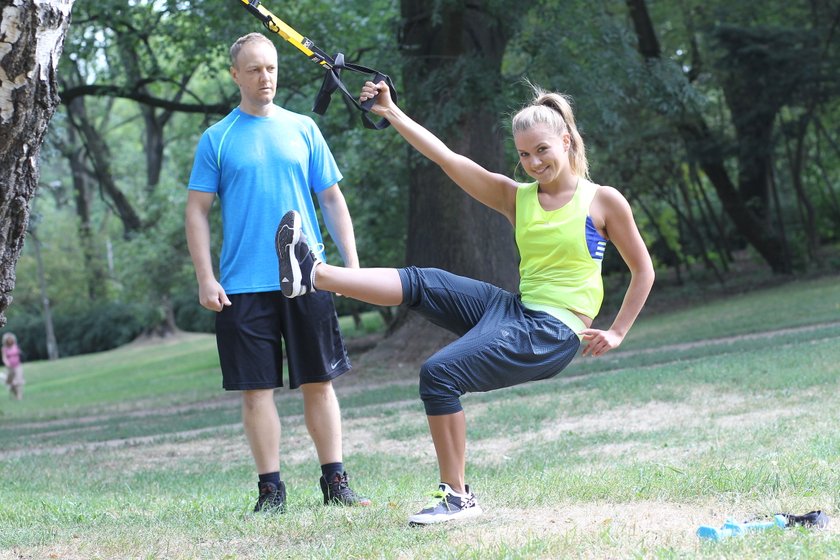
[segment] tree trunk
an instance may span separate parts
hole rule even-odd
[[[405,90],[417,94],[409,98],[410,112],[420,122],[434,121],[433,129],[454,151],[463,154],[492,171],[504,172],[503,139],[500,129],[498,100],[501,89],[501,61],[510,32],[510,22],[497,3],[483,1],[471,3],[402,0],[404,22],[401,46],[409,57],[404,73]],[[422,158],[411,157],[407,262],[412,265],[440,267],[455,273],[481,279],[509,289],[515,289],[518,283],[517,260],[512,228],[504,217],[474,200],[458,188],[437,166]],[[457,103],[446,104],[450,96],[458,96]],[[452,115],[453,107],[466,107]]]
[[[803,229],[808,237],[807,250],[812,260],[819,263],[819,248],[821,241],[817,225],[816,209],[811,201],[803,182],[803,170],[805,166],[805,145],[808,129],[813,115],[813,106],[810,106],[807,112],[797,119],[796,126],[792,128],[794,132],[794,148],[791,149],[788,141],[784,141],[791,171],[791,178],[796,195]]]
[[[140,104],[140,108],[143,115],[145,126],[145,136],[144,145],[146,153],[147,183],[147,193],[154,193],[159,183],[163,164],[165,144],[164,135],[164,129],[175,113],[172,109],[159,109],[153,106]],[[180,102],[187,90],[187,86],[193,74],[191,73],[180,78],[178,92],[171,98],[175,102]]]
[[[124,236],[126,240],[143,228],[143,221],[130,199],[119,188],[111,170],[111,163],[113,159],[107,141],[100,130],[93,124],[85,111],[74,111],[76,100],[68,106],[68,114],[70,125],[75,128],[85,147],[85,151],[100,189],[111,202],[115,212],[123,224]],[[84,102],[79,105],[84,108]]]
[[[719,217],[714,207],[700,178],[697,165],[691,163],[688,168],[689,176],[689,186],[692,192],[700,202],[698,209],[702,215],[701,222],[705,228],[709,238],[717,248],[719,254],[720,254],[724,272],[729,272],[729,264],[733,261],[732,250],[721,217]]]
[[[758,215],[734,184],[726,168],[721,143],[708,126],[702,115],[688,107],[683,107],[683,118],[673,123],[686,144],[686,148],[701,168],[715,189],[726,212],[731,219],[739,234],[751,244],[775,273],[788,273],[792,265],[780,248],[780,241],[763,220],[763,211]],[[649,62],[664,62],[658,40],[644,0],[625,0],[635,29],[640,54]],[[741,169],[748,171],[741,174],[741,180],[748,184],[742,185],[750,197],[749,202],[754,205],[766,185],[759,179],[752,178],[756,163],[748,158],[739,162]],[[681,103],[675,96],[673,103]],[[739,137],[739,144],[746,140]],[[742,134],[747,134],[743,129],[739,129]]]
[[[32,239],[34,252],[36,259],[38,281],[42,304],[42,309],[45,328],[45,335],[47,354],[49,360],[55,360],[59,358],[59,353],[49,299],[47,291],[46,277],[41,250],[41,243],[33,231],[29,232]]]
[[[164,314],[164,319],[159,328],[159,332],[160,336],[165,337],[170,336],[177,332],[177,327],[174,309],[171,298],[169,294],[164,294],[160,296],[161,304]]]
[[[833,222],[840,225],[840,199],[838,197],[833,184],[834,180],[830,176],[825,164],[822,162],[822,149],[819,135],[817,135],[815,142],[814,164],[819,171],[824,187],[825,193],[822,198],[824,199],[826,204],[830,206],[831,210],[830,214],[833,214],[834,218]],[[815,120],[816,123],[820,122]]]
[[[161,118],[156,115],[157,111],[154,107],[140,106],[140,110],[143,115],[145,125],[144,138],[144,145],[146,157],[146,162],[147,184],[146,191],[151,194],[155,191],[160,181],[161,172],[163,164],[165,143],[163,130],[165,122],[169,120],[167,116]]]
[[[78,140],[78,133],[72,123],[77,117],[72,116],[82,114],[86,111],[84,98],[78,98],[65,105],[71,125],[66,127],[67,139],[62,148],[63,155],[67,158],[70,167],[78,221],[77,226],[80,244],[83,256],[87,296],[90,301],[95,301],[105,296],[105,281],[107,275],[95,246],[91,213],[91,205],[92,189],[90,183],[90,176],[86,167],[85,150]]]
[[[679,195],[685,208],[683,219],[692,236],[696,239],[699,246],[699,251],[704,262],[707,268],[713,271],[720,284],[724,283],[723,277],[714,261],[711,259],[709,251],[706,246],[706,241],[702,232],[694,216],[692,201],[689,191],[689,186],[684,176],[677,176],[676,181]],[[679,206],[679,202],[674,205],[676,212],[680,213]]]
[[[410,93],[402,101],[413,118],[425,124],[451,148],[493,171],[504,172],[503,140],[498,117],[503,112],[498,103],[501,86],[501,60],[517,14],[525,11],[522,6],[512,11],[496,2],[437,2],[433,0],[401,0],[403,23],[400,46],[408,57],[403,73],[404,91]],[[518,260],[511,226],[504,217],[479,203],[464,193],[435,165],[411,152],[408,160],[410,165],[409,224],[406,259],[409,265],[443,268],[454,273],[480,279],[511,290],[518,286]],[[392,338],[404,355],[428,355],[452,338],[435,327],[437,336],[412,336],[422,328],[416,321],[405,321],[397,331],[410,330]]]
[[[15,280],[15,268],[22,249],[29,218],[30,203],[35,193],[39,178],[38,159],[45,132],[58,102],[57,66],[69,22],[73,0],[0,0],[2,15],[0,30],[0,327],[6,324],[5,311],[11,303]]]

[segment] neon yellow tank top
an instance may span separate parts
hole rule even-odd
[[[570,202],[557,210],[545,211],[538,201],[538,183],[520,185],[516,195],[516,217],[515,238],[520,254],[520,291],[524,305],[557,307],[572,310],[594,319],[600,309],[603,299],[603,284],[601,276],[601,266],[607,240],[598,233],[589,215],[589,207],[599,186],[580,178],[574,195]]]

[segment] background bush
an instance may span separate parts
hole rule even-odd
[[[126,344],[146,332],[148,325],[160,324],[154,316],[158,311],[139,304],[130,304],[119,302],[105,302],[84,309],[55,311],[53,318],[55,331],[60,356],[64,357],[107,350]],[[14,331],[26,361],[47,359],[44,322],[42,317],[35,315],[24,315],[16,318]]]

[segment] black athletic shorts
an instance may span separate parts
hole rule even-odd
[[[285,298],[279,290],[272,292],[236,294],[228,296],[232,304],[218,313],[216,319],[216,331],[217,345],[223,377],[223,388],[227,390],[247,390],[283,387],[283,345],[286,349],[289,388],[294,389],[305,383],[329,381],[348,371],[351,367],[340,331],[332,294],[328,292],[316,292],[291,299]]]

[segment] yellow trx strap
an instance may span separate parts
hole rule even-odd
[[[247,10],[260,19],[268,30],[279,35],[285,40],[291,43],[312,60],[317,63],[330,69],[334,62],[331,57],[322,51],[310,40],[302,35],[280,19],[262,5],[259,0],[241,0]]]
[[[362,119],[365,127],[375,129],[383,129],[391,124],[384,118],[378,123],[373,123],[366,114],[374,102],[373,98],[360,105],[355,95],[349,92],[339,77],[342,69],[371,75],[371,81],[378,82],[385,81],[390,89],[392,99],[397,100],[397,93],[389,76],[367,67],[345,61],[342,52],[332,57],[317,47],[313,41],[305,37],[276,16],[261,4],[260,0],[240,0],[246,9],[261,21],[268,30],[279,35],[285,40],[293,45],[310,59],[326,69],[326,74],[320,90],[317,95],[313,111],[319,114],[323,115],[329,104],[332,93],[337,89],[341,90],[347,99],[363,112]]]

